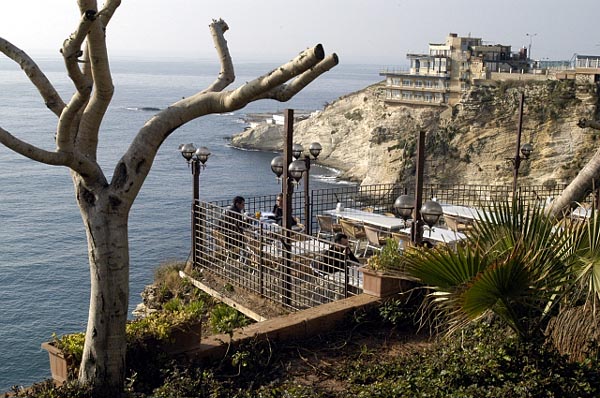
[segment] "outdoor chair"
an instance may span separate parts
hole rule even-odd
[[[316,216],[318,223],[319,229],[317,235],[318,238],[332,238],[336,233],[343,232],[340,224],[334,222],[334,217],[327,215],[318,215]]]
[[[366,237],[366,243],[365,250],[363,256],[366,256],[369,249],[370,248],[376,251],[381,251],[382,247],[384,246],[386,241],[384,236],[382,236],[381,231],[373,227],[368,225],[364,225],[364,229]]]
[[[355,246],[353,251],[359,250],[361,242],[366,240],[366,236],[363,224],[358,223],[345,219],[340,219],[340,224],[342,229],[342,233],[348,236],[348,241],[354,243]]]
[[[473,222],[470,220],[466,220],[462,218],[449,215],[445,214],[444,217],[445,222],[447,227],[455,232],[461,232],[470,231],[473,227]]]
[[[402,251],[413,245],[413,243],[410,236],[405,234],[396,232],[392,232],[391,235],[392,239],[394,239],[397,243],[398,241],[398,248],[401,252]]]

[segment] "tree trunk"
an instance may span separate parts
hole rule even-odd
[[[25,52],[0,37],[0,52],[17,62],[37,88],[48,107],[59,119],[55,135],[56,151],[49,151],[22,140],[0,127],[0,144],[30,159],[50,165],[67,167],[71,170],[78,203],[86,230],[91,278],[91,294],[86,338],[79,376],[80,383],[92,387],[94,397],[116,397],[121,395],[125,375],[126,331],[129,291],[128,217],[130,208],[146,178],[159,148],[171,134],[184,124],[208,114],[232,112],[260,99],[271,99],[286,102],[319,76],[339,63],[336,53],[325,57],[323,46],[319,44],[303,51],[290,61],[269,72],[246,83],[234,90],[224,91],[235,79],[232,61],[224,35],[229,26],[221,19],[215,20],[209,25],[221,64],[221,71],[214,83],[204,90],[175,102],[149,119],[139,131],[115,167],[110,184],[96,159],[102,121],[111,101],[114,90],[106,45],[107,25],[122,0],[106,0],[100,11],[95,0],[78,0],[81,18],[76,30],[63,44],[61,51],[68,74],[77,89],[67,105],[41,70]]]
[[[78,199],[87,235],[91,285],[89,313],[82,361],[79,373],[79,383],[92,386],[95,396],[110,397],[120,397],[125,377],[126,343],[125,328],[127,318],[129,291],[128,206],[105,193],[93,196],[84,189],[78,189]]]
[[[577,202],[582,202],[593,190],[599,188],[600,176],[600,148],[571,182],[557,198],[553,202],[548,213],[558,218],[562,218],[577,206]],[[598,122],[588,121],[582,118],[578,124],[581,128],[590,127],[596,129],[600,129]]]

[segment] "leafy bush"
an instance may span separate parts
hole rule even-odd
[[[180,302],[171,300],[170,303],[179,303],[170,305],[171,310],[158,312],[151,314],[147,317],[129,322],[126,326],[126,331],[128,342],[152,338],[158,340],[166,340],[170,337],[170,332],[175,328],[184,326],[201,320],[204,312],[204,302],[201,301],[193,302],[182,307]],[[175,306],[178,305],[180,309]]]
[[[214,308],[210,316],[210,321],[211,327],[214,333],[225,333],[232,334],[233,329],[245,326],[250,323],[249,319],[235,309],[224,304],[217,304]]]
[[[441,397],[596,397],[600,389],[600,378],[593,368],[577,363],[571,363],[551,349],[535,344],[522,342],[504,329],[483,322],[449,339],[442,340],[427,350],[399,357],[390,362],[371,363],[367,366],[359,359],[342,374],[352,386],[347,394],[361,397],[416,396]]]
[[[402,271],[403,267],[403,257],[398,248],[400,243],[392,239],[388,238],[385,245],[384,245],[379,253],[372,256],[367,260],[367,267],[375,271],[381,271],[385,272],[396,271]]]
[[[49,379],[42,382],[36,383],[27,389],[15,386],[13,387],[11,392],[13,397],[42,398],[86,398],[90,397],[91,393],[90,389],[79,385],[76,381],[69,381],[58,387],[51,379]]]
[[[61,350],[68,358],[71,362],[78,365],[81,361],[83,352],[83,348],[85,340],[85,332],[81,332],[77,333],[63,335],[59,337],[54,333],[52,334],[52,338],[51,340],[55,347]]]

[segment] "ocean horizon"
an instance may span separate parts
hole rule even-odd
[[[0,315],[0,392],[8,391],[12,385],[28,385],[50,377],[47,353],[39,345],[53,336],[85,330],[89,301],[89,272],[85,234],[67,168],[39,164],[0,146]],[[181,143],[193,142],[197,146],[207,146],[212,154],[200,176],[200,198],[207,201],[229,199],[236,195],[253,196],[278,193],[281,187],[269,167],[275,153],[234,149],[229,145],[229,137],[244,130],[246,115],[250,113],[278,113],[287,108],[305,111],[317,110],[340,97],[382,80],[377,65],[340,64],[313,82],[286,104],[267,99],[258,101],[239,111],[205,116],[181,127],[164,142],[156,157],[151,171],[131,210],[129,222],[130,268],[130,313],[141,300],[140,293],[153,279],[153,272],[161,263],[186,260],[190,250],[189,210],[192,192],[192,175],[178,148]],[[112,64],[115,93],[101,128],[98,160],[109,180],[115,165],[137,132],[155,111],[205,88],[218,76],[219,66],[215,61],[165,60],[135,60],[116,57]],[[39,94],[18,66],[8,59],[0,59],[0,126],[15,136],[48,150],[54,150],[55,115],[46,109]],[[72,93],[71,84],[58,57],[36,60],[67,102]],[[279,64],[240,62],[234,64],[237,77],[232,88],[266,73]],[[317,189],[347,183],[336,178],[336,170],[316,166],[311,173],[311,188]]]

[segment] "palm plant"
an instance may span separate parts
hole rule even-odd
[[[561,353],[569,355],[572,360],[582,360],[586,358],[593,358],[600,359],[600,330],[596,316],[598,303],[600,299],[600,219],[597,212],[593,210],[589,220],[580,228],[576,229],[573,238],[573,255],[571,265],[574,277],[570,284],[571,289],[562,297],[561,307],[558,315],[551,320],[546,331],[550,341]]]
[[[406,272],[430,290],[424,307],[434,312],[438,321],[451,333],[467,324],[491,313],[495,314],[516,332],[521,338],[528,339],[540,334],[551,315],[555,314],[563,296],[572,291],[571,287],[583,268],[573,266],[577,257],[581,255],[583,248],[579,249],[582,236],[581,228],[566,223],[559,228],[538,204],[529,206],[518,200],[495,204],[480,215],[482,219],[470,234],[466,245],[455,250],[445,247],[428,251],[414,250],[406,258]],[[594,242],[598,248],[597,257],[600,252],[600,242]]]

